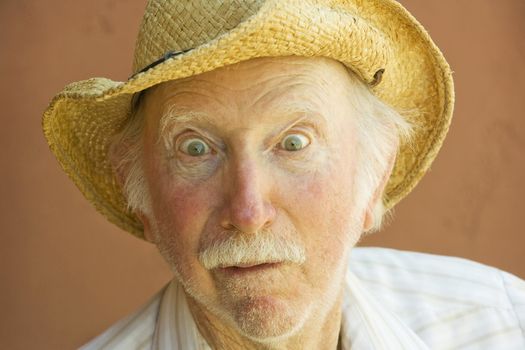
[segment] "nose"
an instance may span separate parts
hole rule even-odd
[[[226,229],[238,229],[240,232],[253,234],[263,228],[270,226],[275,219],[276,211],[268,197],[271,184],[271,179],[255,160],[244,158],[232,165],[227,173],[225,181],[226,196],[221,221],[221,226]]]

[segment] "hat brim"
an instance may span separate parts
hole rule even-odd
[[[411,111],[406,117],[415,127],[415,134],[410,144],[401,144],[394,169],[385,190],[383,201],[387,208],[391,208],[411,191],[428,169],[440,148],[451,121],[454,97],[451,71],[443,56],[422,26],[398,2],[387,0],[374,0],[358,8],[349,2],[331,1],[339,6],[330,8],[311,3],[294,7],[282,2],[267,6],[232,30],[217,38],[188,52],[169,59],[121,83],[103,78],[95,78],[70,84],[52,100],[43,117],[43,126],[45,137],[63,169],[89,201],[110,221],[140,238],[144,238],[142,224],[128,208],[107,156],[110,141],[130,115],[132,95],[162,82],[192,76],[235,63],[259,57],[298,56],[322,56],[338,60],[354,71],[365,83],[372,84],[377,71],[384,70],[381,83],[371,88],[374,94],[400,112]]]

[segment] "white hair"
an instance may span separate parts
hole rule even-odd
[[[113,167],[122,185],[123,193],[127,200],[128,209],[137,212],[141,212],[147,215],[151,214],[151,204],[150,193],[148,189],[143,164],[143,154],[144,150],[142,141],[144,125],[144,120],[141,115],[140,110],[140,102],[141,98],[145,92],[141,92],[134,95],[131,102],[131,111],[121,130],[117,132],[111,141],[109,148],[109,154],[112,161]]]
[[[409,143],[412,135],[412,125],[400,113],[373,94],[368,86],[358,78],[356,74],[348,70],[353,89],[349,92],[349,98],[358,115],[356,122],[358,148],[357,152],[356,187],[356,202],[365,206],[375,194],[380,196],[372,210],[372,227],[366,232],[374,232],[380,230],[389,213],[386,209],[383,200],[383,192],[375,193],[379,186],[385,185],[388,180],[383,177],[390,175],[390,167],[395,159],[400,145]],[[415,111],[404,111],[404,115],[413,114]]]
[[[358,78],[352,71],[348,70],[350,79],[354,88],[349,92],[348,96],[359,116],[356,121],[357,136],[358,140],[356,184],[356,200],[360,205],[368,203],[375,194],[381,196],[372,210],[372,228],[366,232],[376,231],[380,229],[385,218],[388,214],[382,199],[382,193],[375,193],[384,180],[384,176],[390,170],[388,168],[400,145],[409,141],[412,129],[411,124],[407,121],[393,108],[383,102],[370,91],[369,87]],[[110,146],[110,153],[116,173],[121,177],[124,195],[127,199],[129,209],[141,212],[147,215],[151,214],[151,199],[144,174],[143,163],[143,144],[142,140],[144,121],[141,113],[140,94],[136,94],[133,99],[131,113],[123,128],[116,134]]]

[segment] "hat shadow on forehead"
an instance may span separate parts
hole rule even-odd
[[[70,84],[52,100],[43,117],[44,133],[52,151],[64,170],[90,202],[113,223],[142,238],[142,226],[134,213],[128,210],[126,200],[108,159],[108,150],[112,137],[126,122],[130,115],[132,96],[162,82],[188,77],[253,58],[286,56],[327,57],[341,62],[370,87],[375,95],[398,111],[412,110],[418,113],[404,116],[417,128],[412,144],[400,146],[395,167],[387,185],[383,200],[387,208],[392,207],[412,189],[427,170],[438,151],[446,134],[451,119],[453,103],[453,85],[450,70],[441,53],[419,23],[399,4],[392,0],[338,0],[196,1],[150,0],[147,5],[137,41],[133,63],[133,75],[128,81],[120,82],[104,78],[94,78]]]

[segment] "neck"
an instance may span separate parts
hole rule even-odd
[[[187,295],[188,304],[190,308],[191,312],[200,333],[212,349],[262,349],[266,350],[295,349],[320,349],[333,350],[338,348],[338,344],[342,313],[341,312],[343,293],[342,285],[333,304],[328,309],[313,313],[311,317],[306,321],[303,327],[291,336],[277,342],[265,343],[257,342],[244,336],[233,327],[226,322],[220,319],[196,301],[190,296]]]

